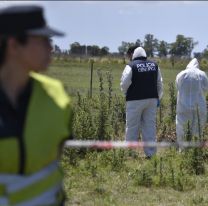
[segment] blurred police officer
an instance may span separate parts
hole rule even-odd
[[[146,51],[141,47],[137,47],[134,51],[131,62],[126,66],[122,74],[121,81],[120,85],[122,90],[126,97],[126,141],[137,141],[138,139],[139,130],[141,130],[143,142],[156,141],[156,118],[157,104],[158,98],[161,99],[163,92],[163,87],[161,74],[158,66],[154,61],[147,60]],[[156,152],[156,147],[145,147],[144,150],[147,158],[152,157]]]
[[[4,206],[11,205],[25,206],[50,205],[64,205],[64,195],[62,191],[62,173],[59,168],[58,157],[60,146],[63,142],[71,134],[71,105],[70,100],[61,83],[57,80],[50,78],[39,73],[47,68],[50,62],[52,47],[50,41],[50,36],[62,36],[63,34],[47,26],[43,14],[43,9],[38,6],[11,6],[0,10],[0,205]]]

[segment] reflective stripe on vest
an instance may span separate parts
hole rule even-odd
[[[8,175],[4,174],[0,175],[0,183],[4,183],[5,185],[6,190],[9,202],[12,205],[25,205],[25,202],[24,204],[25,201],[27,205],[32,205],[32,202],[43,201],[43,198],[45,202],[48,204],[47,202],[56,202],[55,195],[61,188],[61,185],[62,175],[59,170],[57,161],[56,161],[51,164],[40,171],[32,175],[28,176]]]
[[[59,185],[58,185],[44,193],[39,196],[34,198],[27,201],[22,202],[14,205],[15,206],[29,206],[46,205],[52,205],[57,204],[56,194],[59,192],[62,186],[60,183]],[[0,205],[3,206],[11,206],[11,204],[9,204],[9,200],[8,199],[3,197],[2,199],[0,196]]]
[[[28,186],[33,184],[45,178],[51,174],[55,171],[56,171],[58,166],[58,162],[56,160],[55,162],[51,164],[45,168],[38,172],[28,177],[23,177],[25,178],[20,177],[20,179],[15,182],[11,182],[7,187],[7,192],[9,193],[13,193],[19,190],[23,189]]]
[[[9,204],[8,203],[8,199],[4,197],[0,197],[0,205],[3,206],[8,206]]]
[[[58,185],[44,193],[37,197],[28,201],[25,201],[15,205],[16,206],[29,206],[46,205],[52,205],[57,204],[57,199],[55,198],[57,193],[61,189],[62,185],[58,184],[60,185]]]

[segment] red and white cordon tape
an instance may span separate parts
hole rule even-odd
[[[185,148],[190,147],[194,148],[198,147],[203,148],[207,148],[208,146],[208,141],[196,142],[189,142],[185,141],[177,143],[171,142],[152,142],[132,141],[104,141],[86,140],[69,140],[65,142],[65,147],[80,148],[86,148],[105,149],[124,148],[128,148],[133,149],[147,147],[162,147],[160,148],[169,147],[174,147],[172,146],[179,147],[177,146]]]

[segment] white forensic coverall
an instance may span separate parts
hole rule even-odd
[[[176,87],[178,91],[177,94],[176,122],[176,126],[177,142],[179,143],[179,147],[182,148],[179,142],[184,141],[184,137],[187,126],[188,120],[190,123],[191,133],[195,136],[199,136],[200,131],[202,135],[202,130],[206,122],[207,112],[206,104],[206,100],[204,94],[208,89],[208,79],[206,73],[199,69],[199,64],[196,58],[195,58],[190,61],[185,70],[181,71],[176,77]],[[200,123],[200,128],[199,126]]]
[[[128,101],[126,103],[126,141],[138,141],[139,132],[141,132],[142,136],[142,140],[145,142],[151,141],[152,142],[156,141],[156,121],[157,103],[158,99],[154,98],[149,98],[151,99],[147,99]],[[126,65],[122,74],[120,85],[121,87],[121,91],[126,95],[128,89],[132,82],[131,80],[132,78],[132,70],[130,66]],[[159,68],[158,66],[157,88],[159,99],[161,99],[163,94],[163,86],[161,73]],[[135,48],[132,59],[134,59],[138,57],[146,57],[146,53],[144,49],[140,47],[136,49]],[[144,147],[144,152],[147,157],[150,157],[156,153],[156,147]],[[144,89],[146,88],[141,88]]]

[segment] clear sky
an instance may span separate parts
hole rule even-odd
[[[97,45],[101,47],[106,46],[110,48],[110,52],[116,52],[122,41],[133,42],[137,39],[144,40],[144,36],[149,33],[159,40],[164,40],[170,43],[174,42],[177,34],[182,34],[187,37],[193,37],[194,41],[198,41],[198,45],[195,47],[194,52],[200,52],[204,50],[208,44],[208,2],[204,1],[32,1],[16,2],[6,1],[0,1],[0,7],[12,4],[29,3],[42,5],[45,9],[45,15],[48,22],[51,26],[65,32],[66,36],[62,38],[54,38],[54,43],[60,46],[61,49],[69,49],[70,44],[76,41],[81,44],[92,45]]]

